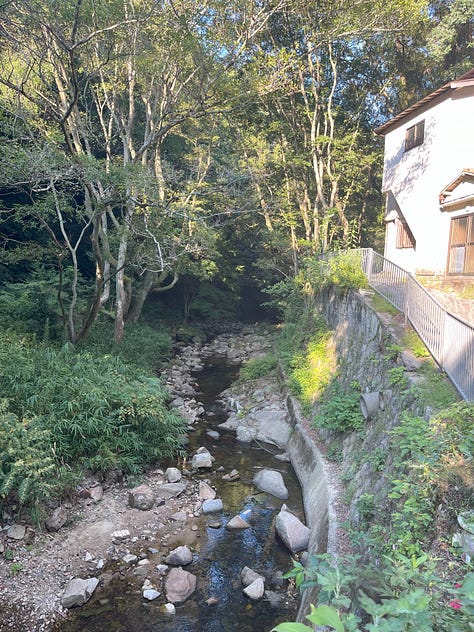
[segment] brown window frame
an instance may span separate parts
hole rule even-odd
[[[406,152],[424,143],[424,134],[425,120],[423,120],[410,127],[406,129],[405,134],[405,142],[404,151]]]
[[[474,276],[474,265],[472,270],[466,270],[472,260],[472,255],[474,248],[474,213],[468,213],[451,219],[450,226],[450,231],[448,247],[448,251],[447,274],[453,276]],[[466,233],[463,241],[454,241],[455,237],[455,223],[467,219]],[[455,262],[455,257],[454,250],[464,248],[463,257],[463,271],[453,270]]]
[[[396,222],[396,248],[399,249],[416,248],[416,242],[412,233],[409,228],[407,224],[397,219]]]

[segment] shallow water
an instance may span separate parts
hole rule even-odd
[[[237,468],[241,477],[239,481],[230,482],[222,481],[222,471],[211,475],[208,471],[196,477],[209,480],[224,503],[224,512],[201,516],[199,520],[199,546],[193,547],[194,559],[188,570],[198,576],[197,592],[182,605],[176,607],[176,615],[172,616],[158,612],[164,598],[144,603],[139,584],[129,585],[130,579],[125,576],[115,579],[106,590],[97,591],[91,603],[76,611],[59,627],[54,628],[58,632],[135,632],[139,631],[184,632],[269,632],[279,621],[294,620],[297,604],[295,600],[287,599],[276,609],[266,599],[254,603],[243,594],[239,572],[246,565],[266,577],[266,589],[285,591],[270,584],[275,570],[284,572],[291,567],[290,555],[274,534],[274,519],[283,502],[267,494],[258,492],[251,482],[258,468],[265,467],[280,470],[290,494],[288,505],[303,520],[301,493],[297,479],[290,464],[277,461],[271,454],[281,452],[273,446],[258,446],[238,443],[233,433],[221,432],[216,426],[226,417],[215,400],[220,392],[229,386],[236,377],[237,369],[226,366],[216,360],[196,375],[202,394],[200,398],[207,412],[203,420],[189,436],[188,451],[190,458],[198,447],[206,446],[215,458],[215,467],[223,466],[226,472]],[[252,524],[252,529],[230,532],[223,527],[237,512]],[[211,428],[220,432],[220,438],[214,441],[205,432]],[[210,596],[219,599],[215,606],[208,606],[204,603]]]

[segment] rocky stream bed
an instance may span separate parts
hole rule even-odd
[[[31,525],[4,513],[0,526],[0,629],[30,632],[80,630],[263,630],[294,616],[297,599],[282,574],[290,565],[290,554],[304,550],[309,530],[302,524],[303,510],[297,481],[284,450],[289,431],[287,413],[275,377],[231,384],[242,361],[266,354],[270,349],[270,339],[247,326],[235,331],[219,334],[209,344],[196,338],[191,344],[179,344],[173,361],[161,376],[174,397],[173,404],[188,421],[189,437],[186,459],[148,469],[139,480],[125,479],[121,472],[111,472],[103,481],[93,476],[85,479],[68,502],[51,509],[47,531],[40,532]],[[227,384],[215,379],[221,373],[226,375]]]

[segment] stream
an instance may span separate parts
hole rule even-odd
[[[199,516],[199,545],[193,548],[193,562],[187,569],[198,577],[197,590],[185,603],[177,607],[174,615],[160,612],[164,597],[145,603],[141,593],[126,576],[113,580],[106,588],[102,588],[86,606],[71,611],[68,619],[54,629],[63,632],[149,632],[158,630],[162,632],[268,632],[280,622],[296,619],[297,599],[292,595],[288,597],[288,584],[280,576],[291,567],[291,556],[275,535],[274,521],[283,501],[257,490],[251,482],[255,474],[262,466],[282,472],[289,494],[289,503],[293,512],[304,520],[301,492],[297,478],[290,464],[276,460],[273,455],[282,451],[274,446],[254,443],[249,444],[237,442],[234,433],[223,431],[216,426],[228,417],[218,395],[237,378],[238,366],[228,366],[221,358],[209,358],[203,369],[193,374],[198,383],[199,396],[205,410],[201,420],[189,434],[188,454],[190,458],[200,446],[205,446],[215,458],[215,470],[193,473],[194,480],[206,480],[215,488],[224,505],[224,512]],[[252,601],[244,595],[240,574],[245,565],[265,577],[266,598],[259,601]],[[253,526],[243,531],[229,531],[223,527],[235,514],[239,514]],[[240,474],[240,479],[232,482],[222,480],[222,466],[228,471],[235,468]],[[219,431],[219,438],[213,438],[206,433],[210,430]],[[205,604],[210,597],[214,597],[215,605]],[[150,553],[145,549],[143,553],[150,558]]]

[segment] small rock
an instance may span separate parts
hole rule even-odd
[[[98,570],[102,570],[104,568],[105,564],[105,560],[101,558],[97,561],[96,568]]]
[[[176,613],[176,609],[173,603],[168,603],[166,604],[165,604],[160,607],[160,611],[166,614],[174,615]]]
[[[219,601],[219,599],[215,597],[209,597],[205,602],[208,607],[216,605]]]
[[[187,518],[187,514],[186,511],[180,511],[178,512],[177,512],[171,516],[171,519],[176,522],[186,522]]]
[[[202,510],[204,514],[215,513],[223,510],[223,503],[221,499],[217,498],[212,500],[205,500],[202,505]]]
[[[276,454],[275,454],[274,458],[282,462],[290,462],[290,458],[288,454],[285,452],[286,453]]]
[[[273,591],[265,591],[264,593],[265,597],[269,602],[272,607],[277,608],[281,608],[285,598],[284,594]]]
[[[102,499],[103,495],[103,489],[100,485],[96,485],[88,490],[89,492],[89,497],[96,503],[97,503]]]
[[[229,481],[235,481],[240,479],[240,475],[238,471],[236,469],[232,469],[231,472],[223,476],[222,475],[222,480]]]
[[[256,601],[261,599],[264,594],[264,579],[260,577],[253,582],[253,583],[246,587],[243,591],[249,598]]]
[[[174,566],[184,566],[190,564],[193,560],[193,555],[191,550],[186,546],[180,546],[175,549],[169,553],[169,554],[165,559],[166,564]]]
[[[247,529],[251,527],[251,525],[239,515],[237,515],[231,519],[226,525],[225,528],[228,530],[243,530]]]
[[[243,586],[248,586],[261,577],[263,580],[262,576],[249,567],[245,566],[241,571],[240,575]]]
[[[84,556],[84,558],[83,558],[85,562],[90,562],[94,559],[90,552],[87,551]]]
[[[147,559],[143,559],[138,562],[138,565],[144,567],[144,566],[148,566],[150,563],[151,562]]]
[[[126,564],[130,564],[135,562],[139,559],[138,558],[136,555],[132,554],[127,554],[122,557],[122,561],[126,563]]]
[[[208,430],[206,434],[211,438],[215,440],[218,440],[220,437],[220,433],[216,431],[212,430]]]
[[[75,578],[69,582],[61,598],[61,605],[65,608],[71,608],[77,606],[81,606],[88,601],[96,588],[99,582],[98,578],[93,578],[85,579]]]
[[[176,483],[180,481],[182,477],[182,473],[179,469],[174,467],[169,467],[165,472],[164,477],[165,475],[165,480],[169,483]]]
[[[130,537],[130,533],[127,529],[123,529],[123,530],[114,531],[111,535],[112,539],[115,540],[124,540]]]
[[[144,511],[151,509],[155,503],[155,495],[153,491],[149,486],[145,485],[140,485],[131,490],[130,490],[128,498],[129,504],[132,508],[135,508]]]
[[[18,540],[22,540],[25,536],[26,532],[26,529],[24,525],[15,524],[7,528],[7,537],[10,539]]]
[[[162,594],[155,589],[153,588],[148,588],[143,591],[143,597],[149,601],[155,600]]]
[[[160,564],[155,567],[156,572],[161,576],[165,575],[169,568],[167,565],[163,564]]]
[[[68,516],[67,511],[64,506],[59,506],[54,510],[46,520],[45,524],[49,531],[57,531],[67,522]]]

